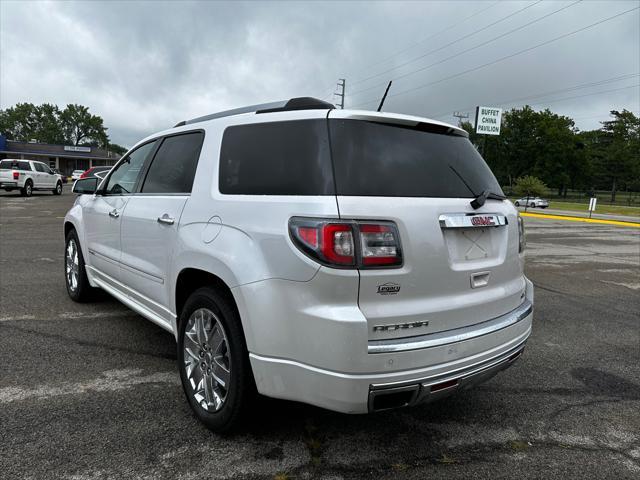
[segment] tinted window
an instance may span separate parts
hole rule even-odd
[[[334,194],[331,161],[329,153],[326,119],[255,124],[228,127],[224,132],[221,149],[219,188],[221,193],[231,194],[282,195],[315,195]]]
[[[105,190],[105,194],[121,195],[131,193],[135,186],[138,176],[147,157],[152,150],[156,142],[153,141],[138,148],[128,155],[114,170],[108,180]]]
[[[4,169],[23,170],[32,171],[29,163],[25,161],[7,160],[2,160],[0,163],[0,169]]]
[[[37,172],[46,172],[46,170],[43,164],[36,162],[35,161],[34,166]]]
[[[329,120],[337,193],[341,195],[470,198],[488,189],[497,194],[502,194],[501,188],[487,165],[466,137],[448,134],[442,128],[427,126],[419,129],[355,120]]]
[[[196,169],[204,137],[201,131],[187,134],[168,137],[164,139],[153,160],[147,174],[141,192],[146,193],[187,193],[191,192]]]

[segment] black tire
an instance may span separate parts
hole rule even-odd
[[[255,385],[251,369],[245,340],[239,316],[234,306],[225,297],[209,287],[203,287],[192,293],[187,300],[179,318],[177,350],[178,367],[185,395],[196,417],[209,429],[217,433],[227,433],[238,429],[248,413],[248,407],[255,398]],[[199,309],[208,309],[216,316],[224,331],[230,363],[228,387],[225,398],[218,411],[207,411],[194,397],[195,392],[189,381],[186,369],[184,344],[187,326],[191,315]]]
[[[53,189],[53,194],[56,195],[61,195],[62,193],[62,182],[58,181],[60,182],[57,182],[56,187],[57,188]]]
[[[517,207],[521,206],[520,205],[520,204],[517,200],[515,203],[516,208]]]
[[[94,298],[95,289],[90,286],[86,273],[85,263],[79,241],[75,230],[71,230],[67,235],[65,241],[65,260],[64,264],[65,270],[65,283],[69,297],[76,302],[82,303],[90,301]],[[77,253],[77,283],[75,289],[71,283],[67,270],[69,261],[68,254],[68,250],[71,242],[74,242]]]
[[[33,185],[31,181],[27,179],[24,186],[21,190],[21,194],[24,196],[28,197],[32,196],[33,190]]]

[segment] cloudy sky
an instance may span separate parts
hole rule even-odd
[[[314,96],[331,100],[337,79],[346,78],[346,107],[375,109],[389,79],[394,81],[384,109],[454,122],[454,110],[473,115],[475,105],[509,107],[527,104],[572,116],[580,129],[596,128],[612,108],[640,111],[640,1],[490,1],[344,2],[201,2],[145,1],[17,2],[0,1],[0,109],[19,102],[79,103],[104,118],[113,142],[129,146],[144,136],[185,119],[229,108],[300,96]]]

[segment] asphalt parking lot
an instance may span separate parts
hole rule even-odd
[[[116,478],[165,479],[216,478],[346,478],[640,478],[640,229],[527,218],[527,273],[536,286],[534,331],[523,357],[513,367],[481,386],[435,404],[365,416],[346,416],[295,403],[265,400],[259,403],[247,431],[231,437],[214,436],[195,420],[184,398],[175,362],[174,337],[107,297],[93,304],[75,304],[67,297],[63,276],[63,249],[62,218],[74,199],[68,187],[60,198],[41,192],[28,199],[11,192],[0,195],[0,478],[35,478],[103,479]]]

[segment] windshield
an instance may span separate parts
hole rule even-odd
[[[466,137],[448,133],[428,125],[418,128],[357,120],[329,120],[332,153],[335,171],[336,194],[351,196],[434,197],[449,198],[473,198],[486,190],[499,195],[504,194],[492,172],[474,147]]]

